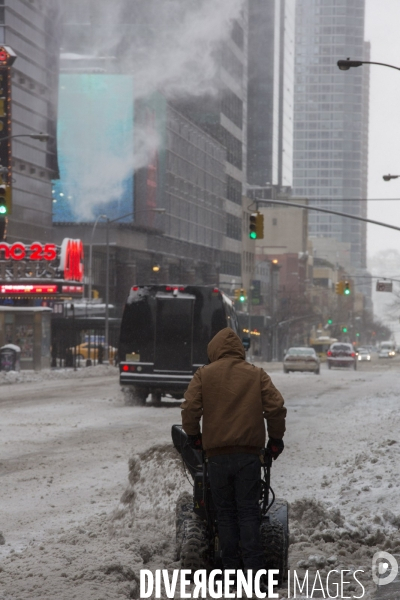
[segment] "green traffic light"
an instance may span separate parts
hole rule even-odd
[[[240,296],[239,300],[242,302],[246,301],[245,300],[245,296],[241,295],[243,296]]]
[[[347,333],[348,329],[347,331],[347,327],[343,327],[342,330],[343,333]]]
[[[351,292],[350,289],[346,289],[345,288],[344,295],[350,295]]]
[[[252,239],[257,239],[257,235],[255,231],[251,231],[253,232],[250,232],[249,237]]]
[[[0,204],[0,215],[6,215],[7,213],[7,206],[3,204]]]
[[[333,323],[332,319],[328,319],[327,323],[330,325]]]

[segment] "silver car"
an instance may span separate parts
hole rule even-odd
[[[284,373],[288,373],[291,371],[310,371],[316,374],[320,374],[320,361],[314,349],[307,347],[293,347],[286,352],[283,363],[283,369]]]
[[[364,348],[359,348],[358,351],[358,361],[371,361],[371,355],[368,349]]]

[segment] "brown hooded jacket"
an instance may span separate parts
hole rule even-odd
[[[200,419],[203,418],[202,433],[203,447],[208,456],[231,453],[244,452],[258,454],[265,445],[265,417],[267,424],[269,437],[281,439],[284,435],[286,410],[283,398],[264,370],[246,362],[244,349],[241,340],[232,329],[226,328],[219,331],[208,344],[208,356],[211,363],[197,370],[185,394],[185,400],[182,405],[182,423],[184,431],[189,435],[197,435],[200,431]]]

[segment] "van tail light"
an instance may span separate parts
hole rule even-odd
[[[351,354],[351,358],[352,356],[354,358],[356,355],[353,351]]]
[[[332,352],[330,350],[327,352],[327,356],[332,356]]]

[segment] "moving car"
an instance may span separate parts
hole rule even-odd
[[[338,343],[333,343],[327,353],[327,358],[328,368],[330,369],[333,367],[342,367],[353,368],[355,371],[357,368],[357,357],[352,344],[343,342],[336,342]]]
[[[395,342],[391,341],[385,341],[380,343],[380,350],[378,356],[380,358],[392,358],[394,357],[396,352],[395,348],[396,348]]]
[[[378,354],[378,358],[393,358],[395,355],[395,351],[388,348],[381,348],[381,349]]]
[[[292,347],[286,352],[283,363],[283,369],[284,373],[288,373],[291,371],[310,371],[316,374],[320,374],[320,361],[314,349],[307,347]]]
[[[359,348],[358,351],[358,361],[370,361],[371,359],[371,355],[368,349],[366,348]]]

